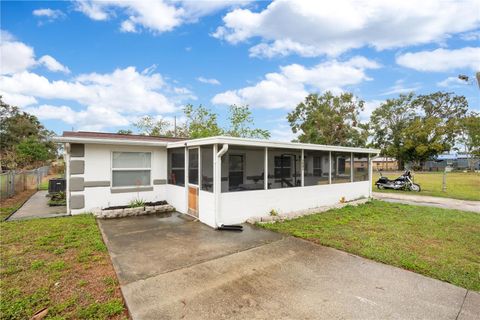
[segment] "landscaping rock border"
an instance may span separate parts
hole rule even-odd
[[[333,209],[338,209],[349,205],[356,206],[360,204],[363,204],[369,201],[371,199],[363,198],[364,199],[359,199],[347,202],[339,203],[334,205],[318,207],[309,209],[291,212],[285,213],[281,213],[277,215],[271,215],[259,217],[252,217],[247,219],[247,223],[253,224],[258,223],[274,223],[280,221],[290,220],[304,216],[324,212]]]
[[[103,219],[118,218],[132,216],[137,216],[151,214],[164,213],[177,211],[174,207],[168,204],[164,204],[166,205],[150,206],[130,208],[103,210],[99,210],[92,213],[98,218]]]

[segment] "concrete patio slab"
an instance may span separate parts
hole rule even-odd
[[[48,199],[46,196],[49,192],[41,190],[43,191],[38,191],[29,199],[24,203],[22,207],[17,210],[13,215],[8,218],[8,221],[17,220],[36,218],[44,218],[57,217],[67,215],[65,206],[58,206],[52,207],[48,206]]]
[[[340,319],[457,319],[478,319],[478,305],[479,294],[431,278],[291,237],[286,237],[247,225],[243,233],[216,231],[177,213],[166,219],[153,216],[137,217],[114,220],[99,220],[115,268],[120,279],[122,292],[133,319]]]

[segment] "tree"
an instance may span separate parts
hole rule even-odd
[[[128,129],[120,129],[122,130],[118,130],[117,133],[120,134],[129,135],[133,134],[132,130]]]
[[[399,166],[402,167],[405,160],[401,149],[404,143],[404,130],[408,127],[409,123],[415,115],[415,110],[413,107],[412,102],[414,98],[414,93],[406,94],[401,94],[398,98],[392,99],[388,99],[372,112],[370,120],[370,129],[372,133],[373,146],[381,149],[382,156],[395,157],[399,163]]]
[[[243,106],[231,105],[229,109],[229,116],[230,126],[224,134],[234,137],[253,138],[264,139],[268,139],[270,135],[269,131],[257,128],[252,128],[254,125],[254,121],[250,110],[248,106]]]
[[[2,168],[11,169],[16,169],[20,166],[29,166],[36,163],[28,163],[28,159],[33,159],[32,162],[44,161],[55,158],[57,154],[57,147],[50,138],[55,134],[51,131],[47,130],[39,121],[36,116],[21,111],[18,107],[10,105],[4,102],[0,95],[0,138],[1,164]],[[30,157],[19,159],[18,147],[27,140],[31,141],[35,140],[46,148],[34,148],[33,150],[40,153],[38,156],[30,155]],[[44,157],[44,150],[46,150],[48,157]]]
[[[184,113],[186,118],[186,129],[188,133],[188,137],[192,139],[214,136],[221,135],[225,132],[218,124],[217,121],[217,115],[201,105],[195,108],[191,104],[187,104],[184,109]]]
[[[480,114],[475,112],[471,112],[460,120],[461,133],[459,137],[459,141],[465,148],[465,152],[470,156],[469,161],[469,165],[472,170],[474,163],[472,156],[480,158]]]
[[[188,103],[183,109],[185,120],[177,125],[173,128],[172,123],[164,119],[155,120],[150,116],[144,116],[133,125],[141,130],[142,134],[156,136],[181,137],[193,139],[213,136],[226,135],[238,137],[255,138],[268,138],[271,134],[266,130],[253,128],[254,124],[251,111],[248,106],[241,106],[231,105],[229,111],[229,128],[223,129],[218,123],[218,115],[200,104],[197,108]]]
[[[16,146],[16,150],[17,162],[20,166],[24,167],[41,164],[50,158],[49,150],[46,145],[37,139],[33,137],[28,137],[23,140]]]
[[[173,136],[173,133],[169,130],[170,124],[169,120],[161,119],[156,120],[149,116],[144,116],[132,125],[140,130],[141,134],[152,136]]]
[[[301,142],[333,145],[352,146],[363,146],[366,144],[368,137],[367,125],[361,124],[359,120],[359,114],[364,108],[364,101],[358,99],[350,93],[343,93],[339,95],[334,95],[329,91],[320,96],[317,94],[311,94],[306,97],[304,102],[300,103],[293,111],[288,114],[287,118],[294,133],[300,133],[297,140]]]
[[[402,94],[397,98],[388,100],[371,113],[370,126],[372,133],[372,142],[375,147],[381,148],[382,155],[396,158],[402,168],[405,161],[410,161],[416,165],[443,152],[448,151],[453,147],[457,138],[461,131],[460,119],[464,117],[468,109],[468,103],[464,96],[457,96],[452,93],[439,92],[418,96],[413,93],[406,95]]]

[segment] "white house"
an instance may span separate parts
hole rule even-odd
[[[335,204],[343,200],[347,201],[371,196],[372,157],[380,152],[376,149],[358,148],[227,137],[221,136],[189,140],[174,138],[90,132],[65,132],[54,140],[65,145],[66,176],[67,182],[67,211],[73,215],[112,206],[126,205],[133,200],[157,201],[165,200],[176,208],[179,212],[197,217],[202,222],[212,227],[228,224],[242,223],[249,218],[269,215],[271,210],[284,213]]]

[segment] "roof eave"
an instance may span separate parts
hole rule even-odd
[[[375,154],[379,154],[381,150],[377,149],[365,148],[348,147],[301,143],[285,142],[255,139],[239,138],[235,137],[215,136],[216,137],[201,138],[199,139],[187,140],[179,142],[168,142],[167,148],[189,147],[214,144],[228,144],[240,146],[245,146],[277,148],[299,149],[310,150],[337,151],[350,152],[359,152]]]
[[[152,146],[167,146],[168,142],[166,141],[147,141],[143,140],[121,139],[112,139],[96,138],[74,137],[66,137],[61,136],[57,137],[53,137],[52,140],[57,143],[77,143],[100,144],[126,145]]]

